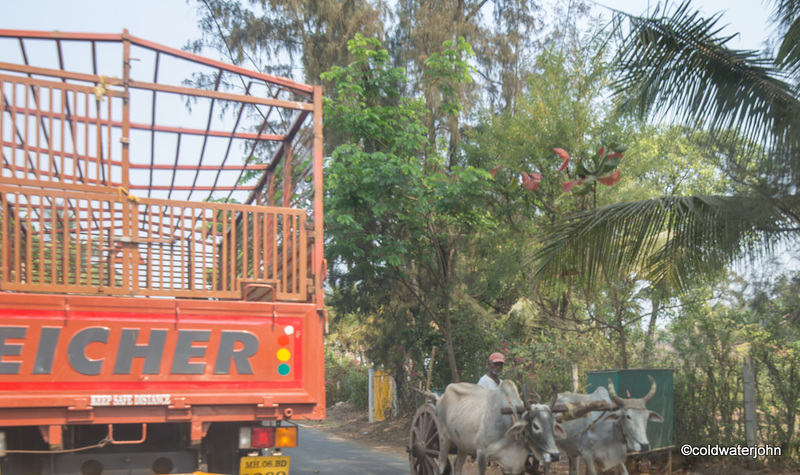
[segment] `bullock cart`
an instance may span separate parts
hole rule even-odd
[[[445,475],[440,473],[439,466],[440,453],[439,446],[439,434],[443,428],[436,412],[434,401],[427,401],[418,408],[412,420],[410,431],[408,449],[411,475]],[[450,464],[448,464],[445,473],[450,473]],[[455,452],[455,447],[451,447],[451,452]]]
[[[421,391],[426,397],[426,401],[416,411],[411,424],[409,438],[408,452],[411,475],[449,475],[452,471],[452,465],[448,459],[444,472],[440,471],[439,464],[440,458],[455,454],[457,449],[453,444],[447,454],[442,454],[440,450],[440,441],[439,434],[445,430],[444,424],[437,414],[436,401],[439,396],[427,390]],[[555,393],[549,404],[551,410],[560,422],[582,417],[589,412],[615,410],[614,405],[601,401],[575,405],[556,404]],[[502,408],[500,414],[520,414],[530,408],[530,402],[538,403],[540,398],[536,393],[531,394],[530,398],[524,395],[527,391],[523,391],[523,399],[529,403],[524,406]],[[534,463],[526,473],[538,473]]]

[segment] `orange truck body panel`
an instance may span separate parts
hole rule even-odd
[[[293,303],[195,301],[21,294],[0,294],[0,425],[46,425],[76,423],[151,423],[177,421],[200,423],[224,420],[244,420],[323,419],[324,411],[324,384],[321,366],[322,323],[314,305]]]

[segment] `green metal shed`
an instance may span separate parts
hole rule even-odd
[[[650,389],[650,382],[647,376],[652,376],[656,382],[657,388],[655,396],[648,402],[647,407],[663,417],[664,423],[659,423],[650,421],[647,426],[647,435],[652,450],[673,446],[673,420],[674,406],[673,369],[635,369],[599,370],[587,372],[587,394],[602,386],[608,388],[608,380],[611,379],[619,396],[639,398],[647,394]]]

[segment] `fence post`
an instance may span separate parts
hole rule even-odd
[[[393,402],[393,417],[398,417],[399,413],[399,405],[398,386],[397,382],[392,375],[392,380]]]
[[[745,421],[746,443],[751,447],[758,445],[757,428],[757,420],[755,386],[756,382],[754,369],[750,355],[743,358],[743,382]],[[756,469],[755,461],[752,457],[748,457],[748,462],[750,470]]]
[[[577,393],[579,389],[579,378],[578,365],[576,362],[572,362],[574,363],[571,363],[572,373],[572,391],[573,393]]]
[[[373,367],[368,368],[368,420],[370,423],[374,422],[375,402],[375,394],[374,387],[375,371]]]

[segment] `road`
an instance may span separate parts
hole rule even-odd
[[[408,475],[410,471],[407,457],[379,451],[309,428],[303,428],[299,433],[298,448],[285,450],[284,454],[292,456],[290,470],[290,475]]]

